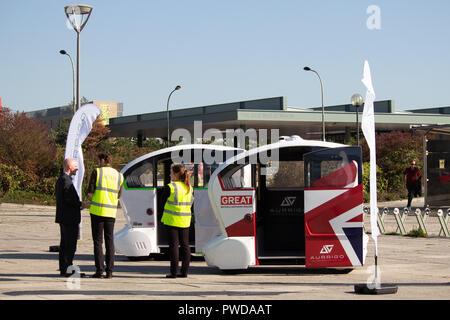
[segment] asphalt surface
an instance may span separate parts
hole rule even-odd
[[[237,301],[242,300],[349,300],[450,300],[450,238],[438,237],[440,228],[436,217],[432,214],[427,221],[429,238],[416,238],[397,235],[381,235],[378,239],[379,255],[378,259],[379,273],[382,284],[396,286],[398,290],[396,294],[382,295],[363,295],[355,293],[354,284],[366,283],[374,275],[374,241],[370,238],[365,265],[349,272],[345,270],[307,269],[302,265],[271,265],[257,266],[238,274],[228,275],[215,268],[208,267],[202,259],[192,261],[188,278],[166,279],[169,268],[169,261],[162,260],[132,261],[121,255],[116,255],[115,276],[111,279],[78,278],[60,278],[58,270],[58,253],[49,252],[50,246],[59,244],[59,227],[54,222],[55,207],[9,204],[2,203],[0,209],[0,300],[181,300],[186,301],[229,300]],[[89,213],[83,209],[82,238],[78,243],[74,263],[84,273],[91,276],[95,271]],[[418,227],[414,216],[408,216],[405,225],[407,229]],[[396,225],[391,214],[385,221],[387,229],[395,231]],[[126,222],[119,211],[115,231],[120,230]],[[369,217],[365,217],[365,229],[370,232]],[[388,205],[381,203],[380,207]]]

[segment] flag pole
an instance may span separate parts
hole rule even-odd
[[[376,150],[375,123],[374,110],[375,92],[373,88],[370,69],[368,62],[365,61],[362,81],[366,88],[366,96],[362,118],[361,127],[370,151],[370,211],[371,233],[375,246],[374,263],[375,261],[374,280],[375,283],[371,283],[369,278],[367,282],[368,283],[355,285],[354,289],[356,293],[365,294],[389,294],[396,293],[398,288],[395,286],[382,286],[380,283],[378,271],[378,245],[377,238],[380,233],[377,223],[377,187],[376,164]]]
[[[375,263],[375,280],[379,279],[378,278],[378,273],[377,275],[378,267],[377,259],[378,257],[376,253],[374,257]]]

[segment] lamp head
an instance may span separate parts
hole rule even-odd
[[[356,107],[358,107],[364,104],[364,101],[361,95],[357,93],[357,94],[352,95],[351,100],[351,104]]]
[[[65,6],[65,10],[66,14],[82,14],[80,15],[90,14],[93,8],[92,6],[81,4],[74,4],[76,5],[71,5]]]
[[[181,89],[181,86],[179,85],[178,84],[175,88],[175,90],[177,90]]]
[[[308,67],[306,65],[303,69],[306,71],[310,71],[312,70]]]
[[[59,53],[63,55],[66,55],[68,53],[64,50],[60,50]]]
[[[74,4],[76,5],[71,5],[64,7],[65,13],[69,22],[73,28],[77,33],[80,33],[86,24],[92,12],[93,8],[92,6],[80,4]]]

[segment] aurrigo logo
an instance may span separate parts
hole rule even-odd
[[[334,245],[324,245],[321,250],[320,253],[321,254],[327,254],[331,253],[332,249],[333,249]]]
[[[296,197],[294,196],[288,196],[284,198],[280,206],[285,207],[289,207],[293,206],[294,202],[295,204]]]

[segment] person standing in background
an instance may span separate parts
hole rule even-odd
[[[404,170],[405,184],[408,191],[408,199],[407,206],[410,211],[411,209],[411,203],[414,196],[418,194],[417,189],[422,187],[417,185],[419,181],[420,183],[421,172],[416,166],[416,162],[413,160],[411,163],[410,167],[408,167]]]

